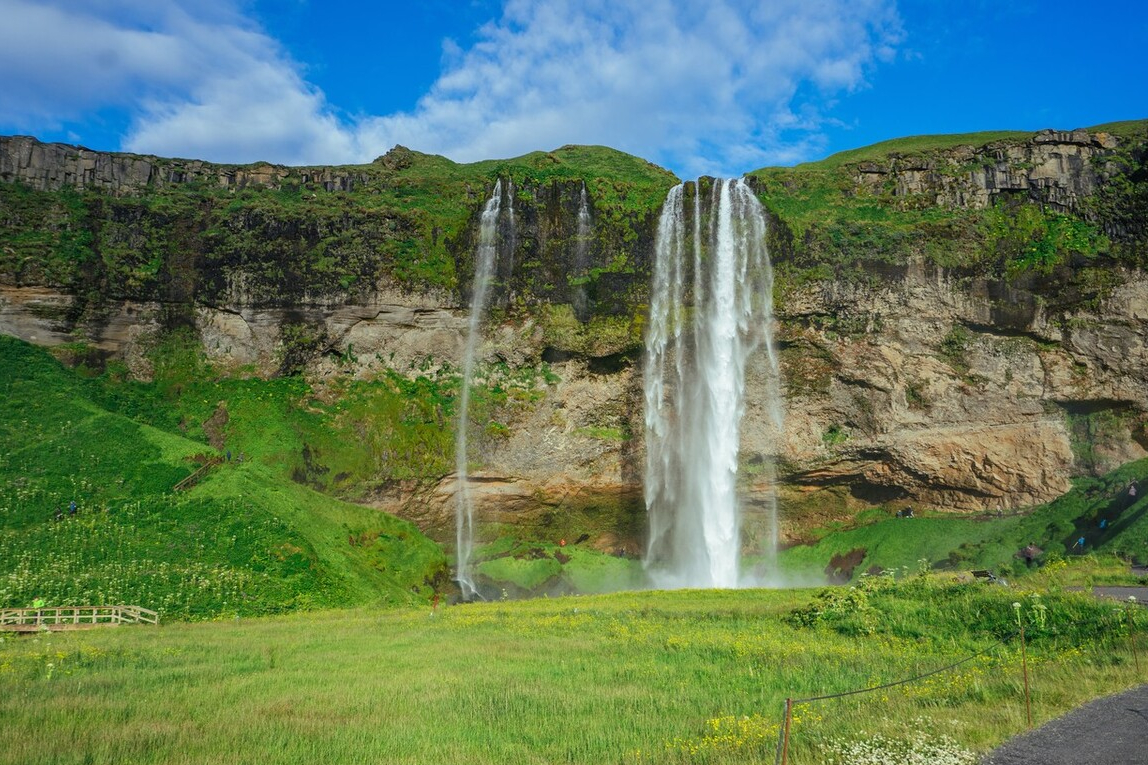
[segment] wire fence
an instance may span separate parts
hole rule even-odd
[[[785,700],[784,722],[780,727],[775,757],[775,765],[788,765],[788,756],[793,708],[798,705],[824,701],[880,691],[911,684],[939,674],[949,672],[997,649],[1018,637],[1020,638],[1024,679],[1024,688],[1027,722],[1032,727],[1031,703],[1029,687],[1029,677],[1025,633],[1022,625],[1019,630],[978,651],[948,665],[903,679],[874,686],[803,698],[789,698]],[[1128,615],[1129,641],[1134,658],[1136,671],[1140,673],[1140,663],[1133,621],[1129,610]],[[1133,600],[1125,602],[1137,605],[1148,605],[1148,603]]]

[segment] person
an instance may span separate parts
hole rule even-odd
[[[1018,554],[1025,562],[1028,567],[1032,566],[1036,558],[1040,556],[1043,552],[1043,550],[1030,541],[1028,545],[1021,550]]]
[[[1073,550],[1074,549],[1079,546],[1083,549],[1085,545],[1085,537],[1082,536],[1081,535],[1073,546]]]
[[[75,515],[77,511],[77,505],[74,500],[69,503],[69,515]]]
[[[40,609],[46,607],[46,601],[41,597],[37,597],[33,600],[31,608]]]
[[[1101,519],[1099,523],[1099,529],[1102,530],[1106,529],[1107,523],[1107,519]]]

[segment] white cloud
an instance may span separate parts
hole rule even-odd
[[[412,112],[364,120],[355,127],[358,145],[388,146],[397,142],[464,161],[509,156],[568,143],[607,144],[664,164],[688,176],[704,173],[736,174],[769,163],[805,159],[819,147],[820,104],[838,94],[863,87],[866,70],[888,54],[900,31],[895,11],[888,0],[711,0],[701,3],[678,0],[648,0],[642,3],[605,0],[508,0],[502,20],[485,27],[478,45],[461,55]]]
[[[330,162],[352,157],[351,134],[332,115],[321,93],[306,83],[280,45],[243,17],[229,0],[0,0],[0,71],[11,74],[0,91],[0,122],[20,127],[57,124],[109,108],[128,110],[134,117],[122,147],[130,151],[238,162],[262,159],[289,163]]]
[[[14,124],[73,119],[109,106],[128,109],[134,118],[123,148],[135,151],[227,161],[268,160],[291,163],[365,162],[398,143],[462,161],[513,156],[570,143],[608,144],[667,166],[684,175],[739,173],[765,164],[803,160],[818,150],[826,105],[841,94],[864,86],[867,69],[888,57],[900,34],[893,0],[706,0],[506,0],[502,17],[484,26],[469,51],[446,45],[445,68],[437,82],[410,113],[341,119],[282,47],[238,11],[237,0],[0,0],[0,71],[16,73],[0,91],[0,122]]]

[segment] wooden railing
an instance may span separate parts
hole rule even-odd
[[[44,630],[67,630],[141,623],[159,625],[159,616],[157,612],[137,606],[118,605],[114,606],[77,606],[0,609],[0,632],[28,632]]]
[[[196,485],[203,477],[218,465],[222,463],[222,457],[214,456],[210,458],[200,467],[190,475],[180,481],[173,487],[173,491],[180,491],[189,489]]]

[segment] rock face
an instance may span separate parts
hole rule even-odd
[[[21,183],[38,190],[56,190],[64,188],[105,191],[114,195],[128,195],[146,190],[195,182],[225,188],[243,189],[251,185],[276,190],[290,173],[289,168],[263,163],[241,166],[218,165],[196,160],[165,159],[152,156],[99,152],[80,147],[56,143],[45,144],[29,136],[0,136],[0,182]],[[302,169],[299,175],[302,183],[317,184],[327,191],[349,191],[362,179],[363,174],[322,167]]]
[[[786,302],[781,319],[786,330],[789,407],[789,480],[799,486],[845,484],[856,498],[868,501],[898,500],[964,510],[1022,507],[1047,501],[1067,490],[1069,477],[1082,471],[1103,470],[1145,455],[1143,429],[1148,403],[1148,279],[1142,271],[1122,271],[1120,284],[1092,311],[1050,316],[1030,292],[1019,291],[993,299],[993,284],[920,266],[876,286],[817,285],[794,293]],[[1002,297],[1012,308],[1027,302],[1033,308],[1026,321],[1002,321],[998,313]],[[1104,433],[1077,432],[1102,412],[1106,414]],[[1080,447],[1100,444],[1100,452],[1083,459]]]
[[[1119,145],[1112,135],[1081,130],[1069,131],[1044,130],[1024,143],[998,142],[979,147],[968,146],[956,147],[939,156],[895,157],[886,162],[864,162],[857,165],[855,179],[858,187],[870,193],[881,193],[887,189],[900,198],[928,197],[938,206],[981,208],[989,207],[995,198],[1003,193],[1020,193],[1060,211],[1078,211],[1085,200],[1092,196],[1109,173],[1102,159]]]
[[[782,479],[786,537],[799,538],[804,518],[886,503],[971,511],[1023,508],[1065,492],[1073,475],[1104,470],[1148,452],[1148,274],[1117,261],[1074,265],[1005,280],[967,268],[945,268],[908,252],[899,265],[871,269],[864,279],[779,280],[776,312],[787,401],[785,441],[779,453],[764,443],[763,371],[750,369],[741,458],[749,518],[763,496],[756,467],[776,459]],[[520,183],[513,249],[498,267],[494,314],[479,350],[480,360],[519,369],[548,363],[554,374],[540,398],[517,412],[502,437],[487,442],[472,478],[480,522],[533,527],[540,535],[576,533],[581,517],[610,518],[593,541],[603,549],[639,552],[642,521],[641,331],[656,208],[623,221],[595,218],[593,243],[575,241],[582,183]],[[46,346],[81,341],[147,375],[146,341],[175,317],[195,327],[209,356],[224,366],[249,366],[266,376],[302,368],[314,381],[459,364],[465,338],[473,243],[483,195],[473,194],[469,223],[450,244],[459,289],[411,288],[383,272],[376,255],[415,223],[401,216],[383,222],[361,259],[355,287],[292,288],[316,283],[305,273],[295,281],[268,281],[293,266],[289,258],[256,262],[241,251],[216,270],[202,252],[181,268],[172,253],[153,285],[94,302],[82,283],[54,283],[47,271],[23,270],[0,278],[0,331]],[[850,194],[891,196],[903,204],[979,210],[1014,193],[1063,213],[1096,215],[1090,205],[1113,171],[1107,159],[1119,141],[1103,133],[1046,131],[1025,140],[856,164]],[[361,170],[215,166],[200,162],[105,154],[17,137],[0,139],[0,180],[46,191],[72,186],[127,197],[142,190],[195,181],[227,187],[275,187],[292,171],[328,189],[350,189],[366,179]],[[378,487],[366,500],[416,521],[440,540],[452,537],[455,487],[453,475]],[[291,327],[307,327],[308,351],[292,361]],[[357,218],[348,217],[334,229],[315,228],[316,241],[355,230]],[[283,221],[260,219],[251,229],[269,236],[286,231]],[[131,235],[134,218],[124,211],[108,218]],[[187,239],[209,249],[212,232]],[[1127,229],[1098,218],[1113,236]],[[384,161],[402,164],[405,155],[396,149]]]

